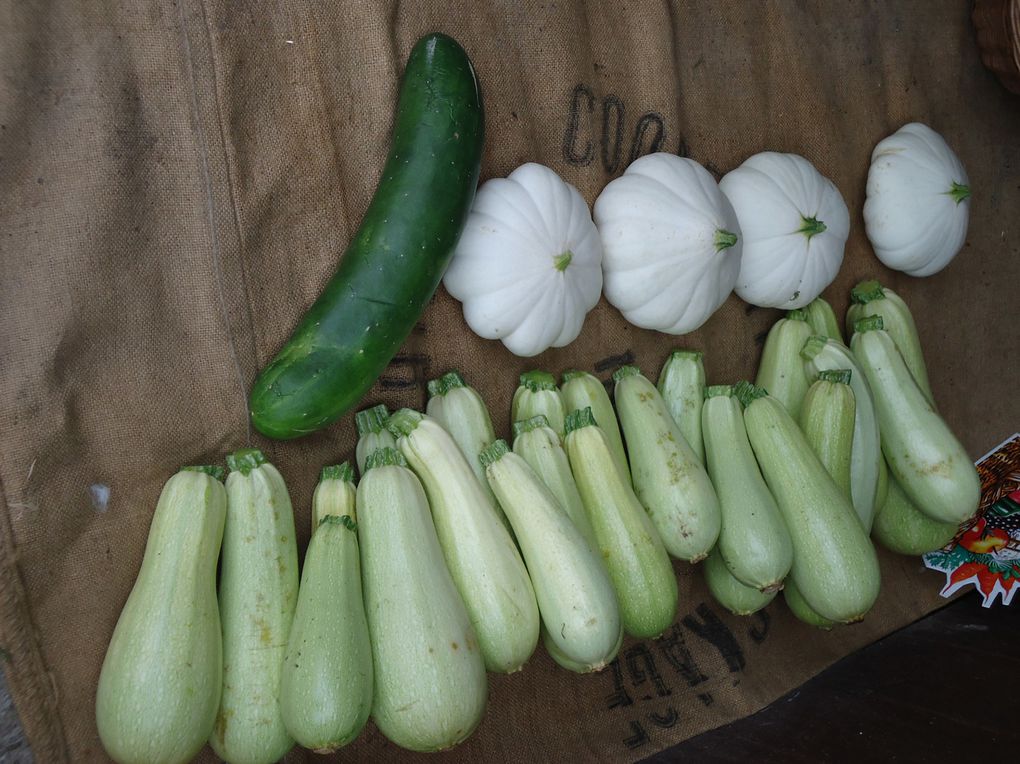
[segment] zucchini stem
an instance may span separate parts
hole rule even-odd
[[[704,398],[707,399],[715,397],[731,397],[733,394],[733,385],[713,385],[705,388],[704,393]]]
[[[510,450],[508,444],[503,439],[498,439],[481,451],[478,457],[483,467],[486,468],[506,455]]]
[[[366,458],[365,473],[376,467],[387,466],[396,466],[407,467],[407,463],[402,453],[396,449],[391,447],[383,447],[375,450]]]
[[[243,475],[247,475],[252,471],[268,461],[264,454],[258,448],[243,448],[231,454],[226,457],[227,464],[230,470],[234,472],[239,472]]]
[[[357,413],[355,418],[356,426],[359,438],[371,433],[378,433],[382,431],[389,416],[388,408],[383,404],[378,405],[362,410]]]
[[[764,388],[745,380],[741,380],[734,385],[732,395],[738,399],[744,407],[749,406],[753,401],[767,396],[768,392]]]
[[[218,481],[222,482],[225,476],[225,471],[223,467],[216,465],[190,465],[188,466],[181,467],[180,471],[199,472],[209,475]]]
[[[333,480],[339,480],[343,482],[354,482],[353,468],[351,467],[350,463],[346,461],[338,465],[334,465],[324,466],[320,474],[320,481]]]
[[[415,430],[424,417],[422,413],[409,408],[403,408],[390,416],[386,423],[387,428],[395,438],[400,438],[401,436],[408,435]]]
[[[428,393],[432,397],[445,395],[453,389],[465,387],[467,386],[464,380],[457,370],[453,370],[438,378],[428,382],[427,387]]]
[[[565,432],[568,434],[573,431],[588,426],[597,426],[594,416],[590,407],[586,407],[583,409],[577,409],[567,414],[565,421]]]
[[[530,432],[540,427],[551,427],[547,418],[544,414],[539,414],[530,418],[518,421],[513,424],[513,433],[515,438],[524,433]]]
[[[867,280],[859,283],[850,290],[851,301],[855,304],[863,305],[875,300],[881,299],[885,297],[885,291],[881,284],[876,280]]]
[[[857,320],[854,324],[854,333],[860,333],[884,329],[884,323],[882,317],[878,315],[872,315]]]
[[[520,375],[519,381],[520,385],[534,392],[546,390],[558,390],[555,378],[550,373],[539,370],[531,370]]]

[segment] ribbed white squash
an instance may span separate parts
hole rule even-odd
[[[662,152],[644,156],[631,163],[623,175],[607,185],[594,204],[594,218],[602,239],[606,298],[634,325],[673,334],[684,334],[696,330],[715,312],[732,291],[740,268],[742,244],[737,216],[710,173],[693,160]]]

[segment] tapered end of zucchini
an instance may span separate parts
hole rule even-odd
[[[547,418],[544,414],[539,414],[528,419],[516,421],[513,425],[513,432],[515,438],[522,434],[541,427],[551,427]]]
[[[808,317],[807,313],[802,309],[793,309],[787,312],[786,317],[787,320],[804,321],[806,322]]]
[[[573,431],[588,426],[598,426],[590,406],[585,408],[575,410],[567,414],[565,421],[565,435]]]
[[[639,368],[633,365],[625,365],[616,370],[613,375],[614,382],[618,382],[628,377],[641,375],[641,372]]]
[[[247,475],[252,471],[268,461],[264,454],[259,449],[253,448],[245,448],[234,452],[226,457],[226,461],[229,469],[233,472],[239,472],[243,475]]]
[[[389,417],[386,424],[387,429],[392,433],[395,438],[408,435],[415,430],[424,417],[422,413],[409,408],[403,408],[398,411]]]
[[[840,369],[838,370],[823,370],[818,373],[818,380],[842,384],[849,384],[851,379],[852,373],[851,369]]]
[[[539,370],[533,370],[521,374],[519,379],[520,385],[534,392],[545,390],[553,390],[557,389],[556,381],[552,374]]]
[[[755,400],[768,396],[767,391],[762,387],[756,385],[746,380],[743,380],[736,383],[733,387],[733,395],[746,407]]]
[[[388,408],[383,404],[379,404],[370,408],[358,412],[355,417],[357,431],[360,437],[364,436],[371,433],[377,433],[382,431],[389,416]]]
[[[683,361],[702,361],[704,354],[702,351],[681,349],[673,351],[667,359],[667,363]]]
[[[731,397],[733,394],[733,385],[713,385],[705,388],[704,393],[704,398],[707,399],[715,397]]]
[[[366,473],[375,467],[388,466],[396,466],[407,467],[407,463],[404,457],[400,451],[391,447],[378,448],[369,455],[366,460],[365,469]]]
[[[864,305],[873,300],[882,299],[885,295],[884,289],[878,280],[867,280],[859,283],[850,290],[851,301],[856,304]]]
[[[443,396],[453,389],[467,386],[464,380],[457,370],[453,370],[436,379],[429,381],[427,387],[430,397]]]
[[[497,461],[510,451],[508,444],[504,440],[500,439],[493,442],[492,444],[481,451],[478,457],[483,467],[486,468],[493,463]]]
[[[882,317],[878,315],[874,315],[861,318],[854,323],[854,333],[863,333],[869,331],[880,330],[884,330],[884,323]]]
[[[189,465],[181,468],[180,471],[200,472],[209,475],[218,481],[222,481],[225,476],[225,471],[223,467],[216,465]]]
[[[827,337],[820,335],[816,335],[810,337],[805,343],[800,352],[801,357],[807,361],[814,359],[822,350],[828,341]]]
[[[594,376],[587,372],[582,370],[573,369],[562,372],[561,379],[561,385],[566,383],[574,379],[581,378],[588,376]]]
[[[319,524],[320,526],[325,524],[336,525],[340,525],[355,533],[357,530],[357,523],[348,515],[334,515],[326,514],[321,520]]]
[[[320,481],[333,480],[339,480],[342,482],[354,482],[354,476],[353,469],[348,461],[338,465],[324,466],[320,474]]]

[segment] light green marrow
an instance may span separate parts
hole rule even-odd
[[[879,593],[880,575],[876,553],[849,501],[827,472],[795,422],[782,405],[758,387],[742,382],[735,385],[735,392],[745,405],[745,424],[751,445],[770,490],[783,514],[793,543],[794,555],[791,578],[810,607],[822,617],[841,622],[853,622],[861,619],[874,603]]]
[[[762,352],[755,384],[765,389],[771,397],[780,402],[794,420],[798,419],[801,405],[810,383],[799,353],[812,333],[803,309],[790,310],[785,318],[779,319],[769,331]]]
[[[224,648],[223,689],[220,707],[210,743],[216,754],[231,764],[271,764],[284,756],[295,743],[284,726],[279,703],[281,672],[298,592],[298,564],[292,508],[287,488],[280,474],[257,449],[243,449],[228,456],[229,474],[226,481],[227,511],[222,551],[219,593]]]
[[[705,558],[718,539],[721,523],[718,498],[708,474],[685,440],[656,387],[633,366],[623,366],[614,374],[615,386],[614,394],[630,458],[634,491],[649,515],[669,553],[678,558],[695,562]]]
[[[222,682],[222,637],[216,590],[216,569],[224,525],[226,501],[221,468],[185,468],[167,480],[158,499],[138,576],[117,622],[100,673],[96,697],[96,721],[100,738],[109,756],[120,764],[177,764],[190,761],[205,744],[211,732],[219,705]]]
[[[872,388],[879,420],[883,453],[891,473],[917,508],[933,519],[945,523],[959,523],[973,516],[977,510],[981,491],[977,472],[965,450],[919,387],[889,334],[881,329],[881,317],[870,317],[857,322],[851,348]]]
[[[452,371],[428,383],[429,398],[426,410],[427,415],[436,420],[452,437],[496,509],[503,515],[488,484],[478,454],[496,440],[493,426],[489,412],[480,394],[466,383],[458,372]]]
[[[886,501],[876,517],[872,533],[873,537],[886,548],[899,554],[917,556],[942,548],[953,540],[959,528],[958,523],[944,523],[932,519],[918,509],[906,495],[894,477],[890,476]]]
[[[874,280],[860,282],[851,291],[851,305],[848,310],[846,318],[847,332],[852,335],[856,322],[864,317],[875,315],[882,317],[884,329],[889,335],[900,352],[907,367],[923,394],[934,408],[935,404],[915,322],[909,308],[899,295]]]
[[[657,387],[668,409],[685,440],[701,463],[705,464],[705,451],[702,432],[702,409],[706,384],[702,353],[698,351],[679,350],[671,353],[660,372]]]
[[[728,610],[737,615],[749,615],[765,607],[776,597],[777,588],[764,592],[755,587],[746,586],[734,577],[720,553],[717,547],[707,557],[703,566],[703,574],[709,590],[715,599]]]
[[[804,308],[805,318],[811,329],[812,335],[821,336],[835,340],[841,344],[844,344],[839,322],[829,303],[819,296]]]
[[[498,440],[480,454],[488,480],[510,520],[531,576],[544,628],[557,650],[570,664],[583,666],[585,672],[602,670],[615,656],[623,633],[619,607],[611,579],[604,565],[552,494],[523,458],[512,452],[504,441]]]
[[[850,385],[855,401],[853,440],[851,455],[851,496],[854,508],[865,527],[870,528],[878,506],[878,486],[882,468],[880,429],[871,388],[857,361],[846,346],[835,340],[814,336],[806,342],[801,352],[807,374],[813,380],[823,371],[851,370]]]
[[[793,580],[788,578],[783,588],[783,596],[788,608],[798,619],[807,624],[825,630],[830,630],[839,624],[835,621],[822,617],[807,604]]]
[[[617,464],[626,479],[630,480],[629,466],[617,418],[611,399],[604,384],[592,374],[577,370],[571,370],[563,373],[561,380],[561,392],[566,412],[591,407],[594,416],[609,442]]]
[[[593,549],[597,547],[594,533],[571,470],[568,458],[559,437],[549,426],[543,414],[514,424],[514,452],[522,457],[551,491],[572,521]]]
[[[553,431],[562,439],[564,435],[564,421],[567,412],[562,395],[556,384],[555,378],[549,373],[537,370],[521,373],[519,386],[515,392],[511,405],[511,423],[531,418],[538,415],[544,415]]]
[[[488,689],[484,663],[467,611],[446,565],[423,488],[398,450],[382,449],[369,456],[366,473],[358,485],[357,500],[364,600],[371,641],[374,677],[373,722],[390,741],[416,752],[448,749],[467,738],[483,718]]]
[[[359,474],[364,475],[368,455],[381,448],[395,447],[396,440],[386,427],[386,422],[389,416],[388,408],[383,403],[357,412],[355,419],[356,427],[359,437],[356,447],[356,460]]]
[[[678,599],[677,581],[667,552],[653,524],[631,488],[616,468],[608,440],[596,423],[589,408],[569,413],[566,422],[566,452],[599,547],[599,551],[605,561],[618,598],[625,632],[637,638],[655,638],[671,625],[676,614]]]
[[[299,745],[319,753],[333,752],[355,739],[368,719],[373,697],[372,656],[362,594],[359,549],[356,532],[355,491],[351,467],[345,463],[336,467],[326,467],[313,495],[313,515],[322,519],[313,532],[306,552],[296,608],[283,664],[280,704],[285,727]]]
[[[806,394],[802,405],[799,425],[807,440],[827,471],[847,498],[851,498],[851,463],[856,403],[850,384],[851,370],[827,370],[821,372]],[[870,532],[870,518],[859,517],[866,532]]]
[[[448,567],[468,610],[487,668],[495,672],[512,672],[520,669],[537,647],[540,619],[534,591],[525,566],[511,536],[451,436],[433,419],[410,409],[401,409],[390,418],[389,425],[405,458],[424,485],[438,536]]]
[[[784,520],[761,474],[746,433],[741,404],[732,394],[731,386],[712,386],[707,389],[702,414],[707,469],[718,493],[721,515],[721,529],[715,554],[724,560],[732,576],[744,586],[765,592],[778,590],[791,567],[793,559],[792,542]]]

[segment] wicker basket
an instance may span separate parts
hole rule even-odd
[[[1020,0],[975,0],[972,16],[977,35],[977,40],[983,63],[996,74],[1005,88],[1020,95]]]

